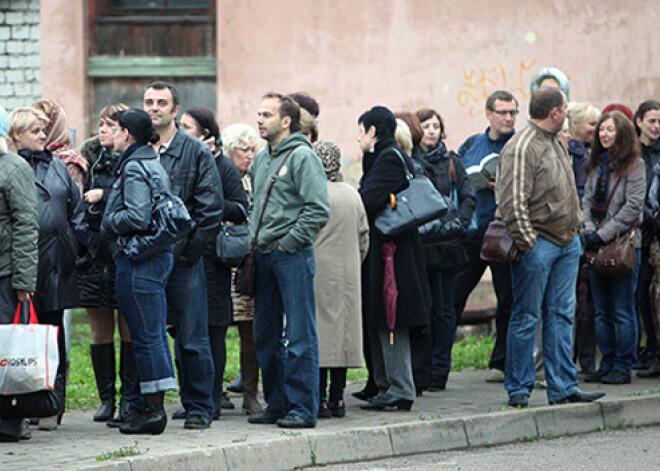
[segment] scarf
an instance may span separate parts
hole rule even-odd
[[[607,213],[608,192],[610,176],[610,170],[609,166],[610,162],[610,158],[609,153],[604,152],[599,156],[600,164],[597,174],[594,194],[591,206],[591,214],[594,220],[599,223],[603,220]]]
[[[650,187],[648,194],[648,198],[647,202],[650,207],[655,211],[660,210],[660,202],[658,201],[660,188],[660,162],[654,165],[653,170],[653,175]]]

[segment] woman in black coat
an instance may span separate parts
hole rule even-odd
[[[115,170],[121,154],[113,152],[113,136],[119,125],[112,118],[115,112],[129,110],[125,104],[113,104],[103,108],[99,114],[98,136],[92,137],[82,144],[81,153],[89,165],[89,176],[83,187],[85,219],[89,226],[89,250],[85,257],[80,258],[77,263],[80,306],[86,308],[91,330],[90,354],[101,405],[93,417],[93,421],[106,421],[109,426],[118,427],[131,419],[129,415],[137,411],[141,398],[133,392],[137,379],[137,373],[133,348],[128,327],[118,308],[115,292],[116,268],[109,241],[101,238],[100,228],[106,204],[115,180]],[[120,358],[119,373],[121,380],[121,398],[119,412],[114,419],[116,390],[116,369],[114,337],[116,324],[120,335]],[[118,316],[115,322],[115,310]]]
[[[63,319],[63,310],[75,307],[79,304],[75,264],[76,258],[87,250],[87,225],[84,220],[84,213],[79,189],[69,173],[65,164],[44,147],[46,140],[45,128],[49,119],[40,111],[27,107],[15,109],[11,115],[9,136],[12,144],[18,152],[32,167],[38,197],[39,229],[37,277],[37,287],[33,299],[39,323],[56,325],[59,329],[58,340],[59,359],[58,375],[65,377],[68,366]],[[62,411],[56,421],[51,418],[40,423],[41,429],[54,430],[61,420]]]
[[[215,241],[208,248],[204,258],[204,264],[207,289],[209,334],[215,370],[213,397],[215,404],[214,420],[220,417],[222,408],[233,409],[234,405],[223,393],[223,380],[226,362],[226,346],[225,337],[228,326],[232,323],[231,267],[221,262],[215,254]],[[204,140],[214,154],[217,167],[221,178],[224,201],[223,222],[239,224],[245,222],[247,217],[248,203],[239,172],[229,158],[223,155],[219,128],[212,111],[204,107],[195,107],[184,111],[181,121],[182,129],[194,137]]]
[[[444,390],[451,367],[451,355],[455,334],[457,318],[454,306],[454,296],[456,275],[457,271],[466,260],[461,242],[470,224],[477,203],[461,159],[455,153],[447,151],[444,141],[444,125],[441,117],[436,111],[426,108],[416,112],[422,127],[423,135],[419,145],[413,148],[413,160],[420,166],[439,192],[456,200],[457,210],[442,218],[447,226],[453,228],[454,239],[445,244],[425,248],[426,268],[433,301],[431,312],[432,348],[430,365],[431,379],[429,387],[430,391]]]
[[[412,168],[410,158],[396,146],[394,135],[396,121],[391,111],[385,107],[377,106],[363,114],[358,121],[360,128],[360,146],[363,153],[363,174],[359,191],[369,219],[371,241],[368,254],[363,264],[363,313],[368,334],[367,339],[372,357],[374,380],[378,389],[378,395],[361,408],[378,410],[389,406],[409,411],[415,398],[415,388],[413,380],[408,328],[427,325],[430,300],[425,270],[421,240],[416,228],[392,239],[385,239],[374,226],[374,220],[390,201],[390,193],[396,193],[409,186],[401,158]],[[396,309],[396,321],[392,333],[388,327],[383,296],[384,273],[383,244],[389,241],[395,242],[396,250],[394,257],[394,268],[398,295]]]

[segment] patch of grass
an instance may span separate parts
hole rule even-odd
[[[487,368],[494,345],[494,339],[490,337],[479,337],[474,336],[467,337],[454,344],[452,352],[452,371],[483,369]]]
[[[303,433],[299,431],[295,431],[283,430],[279,433],[281,433],[281,435],[290,436],[302,436],[303,434]]]
[[[119,458],[141,455],[149,450],[142,451],[138,449],[138,443],[139,442],[135,441],[133,446],[129,446],[123,447],[116,451],[106,452],[99,455],[95,457],[96,461],[106,461]]]
[[[91,360],[89,352],[89,345],[91,341],[91,333],[85,310],[80,308],[73,311],[71,334],[70,365],[69,382],[67,389],[67,408],[87,410],[98,407],[99,403]],[[491,337],[467,337],[454,344],[452,355],[452,370],[456,371],[482,369],[487,368],[494,342]],[[237,328],[229,327],[226,338],[227,360],[225,372],[225,383],[231,382],[237,377],[240,366],[240,341]],[[347,380],[351,382],[365,380],[368,375],[366,368],[354,368],[348,370]],[[179,402],[178,392],[169,390],[166,394],[166,403]],[[116,332],[115,341],[117,358],[115,363],[119,366],[119,336]],[[170,348],[174,343],[170,337]],[[120,383],[118,377],[117,390]]]

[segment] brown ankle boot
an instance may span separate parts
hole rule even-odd
[[[262,407],[257,398],[258,387],[259,369],[258,361],[255,351],[241,352],[241,361],[243,392],[243,411],[248,415],[256,415],[262,412]]]

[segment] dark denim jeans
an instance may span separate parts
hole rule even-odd
[[[454,299],[456,275],[454,271],[433,271],[428,273],[432,292],[432,336],[431,377],[443,376],[447,377],[451,369],[451,354],[455,336],[457,317],[454,310]]]
[[[129,259],[120,255],[116,259],[116,279],[117,301],[129,328],[134,348],[141,394],[147,394],[176,389],[177,386],[166,331],[167,306],[165,289],[172,267],[173,261],[172,250],[164,250],[145,260],[138,262],[133,262]]]
[[[290,413],[301,417],[307,422],[316,423],[319,403],[319,360],[314,288],[315,261],[312,246],[307,244],[294,253],[285,253],[278,249],[266,254],[257,250],[255,254],[256,270],[256,285],[254,331],[255,346],[262,373],[264,397],[268,405],[268,412],[281,416]],[[285,315],[286,319],[286,331],[283,337]]]
[[[455,284],[455,311],[458,319],[465,308],[469,295],[479,283],[486,268],[490,267],[493,285],[497,299],[496,320],[496,339],[489,363],[489,368],[495,368],[503,371],[505,367],[506,351],[506,341],[512,304],[511,268],[509,263],[485,262],[480,257],[480,252],[483,239],[483,231],[469,232],[462,244],[468,260],[457,272]]]
[[[636,250],[637,260],[636,270],[627,275],[615,276],[609,276],[590,271],[590,282],[595,311],[596,329],[596,341],[603,357],[598,370],[603,371],[615,370],[630,376],[635,360],[637,342],[638,322],[635,307],[635,291],[640,264],[641,250]]]
[[[575,307],[575,290],[581,246],[577,235],[568,246],[562,247],[540,237],[527,254],[521,254],[520,262],[511,263],[512,271],[513,305],[508,333],[505,375],[505,388],[510,396],[522,394],[530,396],[535,383],[535,373],[533,353],[536,331],[543,311],[543,357],[548,387],[547,394],[549,402],[558,401],[578,391],[577,370],[572,358],[573,322]]]
[[[178,360],[183,371],[180,392],[181,401],[189,416],[202,416],[210,419],[214,412],[213,390],[214,370],[208,331],[207,296],[203,262],[201,258],[193,263],[185,261],[176,261],[166,289],[168,308],[168,318],[174,328],[178,351]]]

